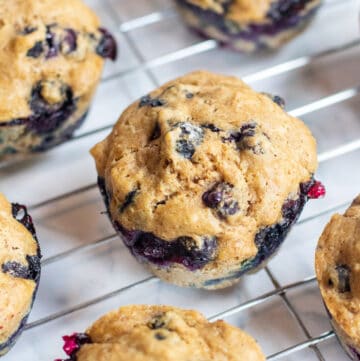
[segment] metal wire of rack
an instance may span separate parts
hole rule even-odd
[[[119,24],[118,30],[126,40],[137,60],[138,64],[106,76],[101,81],[105,83],[134,73],[143,72],[149,78],[154,86],[158,86],[159,82],[154,74],[154,69],[218,48],[219,44],[213,40],[207,40],[199,41],[185,48],[148,60],[144,57],[138,45],[129,34],[133,31],[174,18],[178,16],[173,6],[122,22],[118,17],[111,0],[104,0],[102,4],[115,23]],[[334,337],[334,333],[330,330],[317,336],[313,337],[298,311],[288,296],[289,291],[302,290],[305,286],[314,284],[317,280],[312,276],[282,286],[270,268],[266,266],[265,271],[273,286],[272,290],[255,297],[235,306],[222,311],[209,317],[211,321],[228,317],[252,309],[275,298],[279,297],[291,316],[299,326],[305,338],[303,342],[295,344],[267,356],[267,360],[274,360],[283,359],[298,352],[310,348],[317,360],[326,360],[318,346],[322,343]],[[309,55],[298,57],[255,72],[244,77],[245,82],[252,82],[267,79],[303,68],[334,55],[337,55],[360,46],[360,40],[353,40],[347,43]],[[26,331],[41,327],[50,322],[61,319],[76,312],[105,301],[119,295],[160,281],[151,275],[133,283],[128,284],[112,291],[101,295],[28,323],[25,328]],[[300,117],[351,100],[360,94],[360,85],[341,90],[291,110],[290,114]],[[118,236],[114,233],[87,243],[55,254],[46,258],[41,262],[46,273],[46,267],[56,262],[61,262],[70,257],[111,242]],[[28,206],[31,212],[53,206],[57,203],[91,191],[97,186],[94,182],[84,186]],[[319,154],[319,162],[324,163],[344,155],[360,150],[360,138],[340,144]],[[351,200],[345,201],[301,219],[295,227],[308,223],[322,216],[328,216],[332,213],[344,208]],[[112,128],[110,124],[77,134],[72,140],[74,142]],[[344,0],[327,1],[326,6],[334,6]]]

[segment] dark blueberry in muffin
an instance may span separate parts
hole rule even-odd
[[[29,254],[26,258],[28,265],[27,267],[17,262],[7,262],[2,265],[2,271],[9,274],[14,277],[18,278],[34,280],[35,281],[37,277],[40,270],[39,260],[39,256],[29,256]]]
[[[184,122],[179,122],[172,127],[172,131],[176,131],[180,128],[180,133],[176,142],[176,151],[186,159],[191,159],[195,152],[197,147],[202,143],[204,132],[202,128],[190,123]]]
[[[347,265],[337,265],[335,269],[336,269],[338,278],[338,289],[339,293],[346,293],[351,292],[350,279],[351,271]]]
[[[37,29],[37,27],[30,26],[26,26],[21,32],[22,35],[28,35],[36,31]]]
[[[59,45],[56,40],[56,35],[50,30],[56,25],[47,25],[46,28],[46,37],[45,39],[47,46],[46,60],[54,57],[58,55],[59,47]]]
[[[126,209],[133,201],[138,191],[138,189],[135,189],[127,194],[125,199],[119,210],[120,213],[123,213]]]
[[[228,216],[236,214],[239,210],[239,206],[238,201],[234,199],[233,190],[233,185],[225,182],[221,182],[223,183],[218,183],[208,191],[203,194],[202,199],[205,205],[210,208],[215,209],[219,217],[224,218]]]
[[[35,228],[33,224],[32,217],[28,214],[27,209],[24,205],[16,204],[18,203],[13,203],[12,206],[12,213],[13,217],[26,227],[27,229],[32,235],[34,237],[36,236],[35,232]]]
[[[62,40],[61,45],[61,49],[63,53],[68,54],[72,53],[73,52],[77,49],[77,36],[76,32],[72,29],[65,29],[65,34]]]
[[[204,124],[200,126],[202,127],[202,128],[210,130],[210,131],[215,133],[219,133],[221,130],[213,124]]]
[[[268,18],[276,22],[281,21],[284,19],[288,19],[294,16],[298,16],[301,11],[305,8],[307,4],[313,0],[279,0],[271,3],[271,5],[267,15]]]
[[[150,95],[146,95],[140,99],[139,107],[149,106],[153,108],[162,106],[166,104],[166,101],[160,98],[151,98],[151,96]]]
[[[269,98],[275,103],[281,107],[281,108],[285,108],[285,100],[281,97],[277,95],[273,95],[269,93],[264,93],[266,92],[262,93],[263,94]]]
[[[116,60],[117,54],[117,48],[116,41],[112,35],[105,29],[104,28],[100,28],[99,30],[102,35],[100,39],[100,41],[96,49],[97,54],[104,58],[108,58],[112,60]]]
[[[164,314],[159,314],[153,317],[153,318],[147,325],[150,329],[155,330],[156,330],[167,327],[166,326],[166,322],[164,318]]]
[[[45,134],[53,131],[62,125],[76,109],[76,104],[73,95],[72,90],[64,84],[54,81],[43,81],[36,84],[31,93],[30,107],[34,114],[30,117],[27,125],[28,129],[40,134]],[[45,87],[56,87],[62,98],[59,102],[51,104],[48,101],[44,96],[44,91]]]
[[[172,263],[179,263],[192,270],[200,269],[213,259],[216,255],[217,241],[215,237],[203,237],[203,241],[200,248],[193,239],[189,237],[181,237],[173,241],[164,241],[150,233],[138,232],[136,240],[132,240],[133,245],[131,249],[135,255],[142,257],[151,262],[160,265],[166,265]]]
[[[37,58],[41,56],[42,55],[44,51],[43,44],[41,41],[37,41],[33,47],[32,48],[28,50],[27,55],[29,57]]]
[[[224,138],[223,139],[224,142],[233,142],[239,145],[246,137],[253,137],[255,134],[256,127],[256,123],[255,122],[251,122],[246,124],[245,124],[241,127],[239,131],[232,131],[228,137]]]
[[[156,332],[154,336],[157,340],[161,341],[166,339],[167,338],[164,334],[160,332]]]

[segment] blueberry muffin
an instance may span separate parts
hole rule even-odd
[[[257,269],[275,252],[298,217],[308,199],[323,195],[324,187],[312,178],[317,166],[316,143],[307,127],[299,120],[288,115],[281,106],[281,98],[257,93],[239,79],[203,72],[194,72],[168,83],[137,101],[124,111],[110,135],[92,149],[99,177],[99,185],[112,222],[132,254],[160,278],[178,285],[208,288],[227,287],[235,282],[246,272]]]
[[[209,323],[204,316],[195,311],[180,309],[168,306],[150,306],[138,305],[123,307],[102,317],[89,328],[85,334],[74,334],[63,338],[65,342],[64,351],[71,357],[67,360],[88,361],[108,361],[112,360],[121,361],[135,360],[140,361],[197,361],[202,360],[263,361],[265,358],[255,340],[244,332],[222,321]]]
[[[10,204],[0,192],[0,311],[0,356],[5,354],[11,348],[22,331],[33,303],[36,294],[40,276],[40,251],[31,217],[29,216],[25,207],[18,204]]]
[[[216,39],[223,43],[230,45],[234,49],[242,51],[252,51],[265,48],[275,49],[281,46],[302,31],[314,16],[321,3],[321,0],[260,0],[256,1],[252,0],[177,0],[178,6],[186,22],[193,28],[207,37]]]
[[[324,302],[327,309],[334,329],[341,343],[352,360],[360,360],[360,194],[344,215],[334,215],[322,234],[317,247],[315,263],[317,277]]]
[[[105,29],[101,28],[97,17],[81,0],[63,0],[56,2],[49,0],[36,1],[20,0],[0,0],[0,86],[0,161],[20,154],[44,151],[70,138],[75,129],[83,122],[89,108],[92,97],[100,78],[105,58],[116,59],[116,45],[114,39]]]

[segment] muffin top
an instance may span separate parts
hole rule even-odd
[[[132,359],[140,361],[195,361],[202,360],[261,361],[266,359],[254,339],[239,329],[220,321],[209,323],[200,313],[166,306],[127,306],[106,315],[100,319],[86,331],[91,343],[83,345],[76,354],[77,361],[114,360],[123,361]]]
[[[35,97],[40,97],[45,100],[47,104],[56,104],[64,100],[69,88],[75,100],[88,92],[92,92],[99,79],[103,65],[105,33],[99,26],[99,21],[96,15],[80,0],[61,0],[57,2],[50,0],[33,1],[25,0],[0,1],[0,123],[18,120],[29,117],[36,110],[33,101]],[[43,85],[39,91],[39,84]]]
[[[33,296],[36,289],[40,271],[40,253],[31,220],[22,206],[10,204],[0,192],[0,311],[0,345],[7,341],[10,336],[17,330],[22,320],[29,310],[33,300]]]
[[[322,295],[327,308],[334,319],[341,328],[351,339],[360,344],[360,196],[358,196],[344,215],[334,215],[322,234],[320,238],[316,252],[316,258],[315,262],[317,277]]]
[[[265,227],[282,221],[282,207],[286,201],[298,198],[300,184],[310,180],[317,167],[316,143],[309,130],[299,119],[290,116],[267,95],[257,93],[237,78],[218,75],[199,71],[184,76],[168,83],[133,104],[125,110],[109,136],[92,149],[100,179],[104,179],[110,203],[109,208],[113,220],[127,230],[139,230],[152,233],[163,240],[171,241],[179,237],[191,237],[201,249],[204,241],[216,238],[218,247],[216,262],[231,259],[235,262],[251,258],[258,252],[254,240],[256,232]]]
[[[278,20],[294,11],[298,12],[304,9],[308,6],[313,6],[313,4],[318,4],[321,0],[305,0],[295,1],[263,0],[219,0],[184,0],[188,3],[199,7],[205,10],[209,10],[222,15],[231,20],[242,23],[255,22],[260,22],[274,20]]]

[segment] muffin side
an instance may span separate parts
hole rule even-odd
[[[360,196],[358,196],[348,210],[342,216],[337,214],[333,216],[320,237],[316,251],[315,264],[317,277],[322,296],[333,327],[338,337],[340,342],[352,360],[360,360],[360,265],[359,261],[360,257]]]
[[[6,354],[15,343],[23,330],[35,298],[40,278],[40,263],[41,255],[32,220],[24,206],[17,204],[10,204],[0,192],[0,287],[0,308],[3,310],[0,315],[0,356]]]

